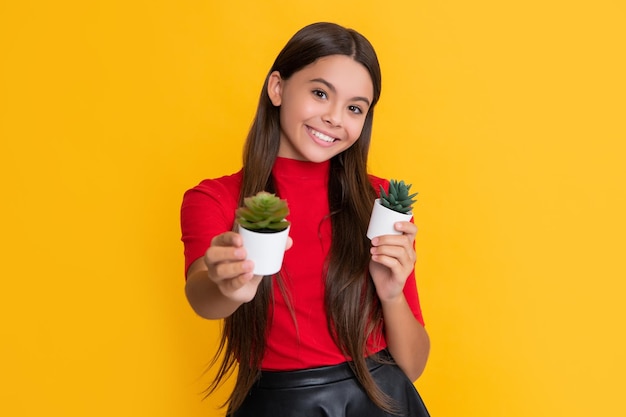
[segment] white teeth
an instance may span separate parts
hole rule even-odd
[[[335,139],[315,130],[311,129],[311,131],[313,135],[321,140],[329,143],[334,142]]]

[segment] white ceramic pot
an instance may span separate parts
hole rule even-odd
[[[396,222],[405,221],[410,221],[412,217],[412,213],[399,213],[384,206],[380,203],[380,199],[376,199],[373,208],[367,233],[367,237],[371,240],[375,237],[383,235],[398,235],[402,233],[394,229],[394,225]]]
[[[280,232],[268,233],[262,233],[248,230],[240,226],[238,232],[243,237],[243,244],[247,253],[247,259],[252,260],[255,266],[253,271],[255,275],[271,275],[277,273],[281,268],[284,256],[287,239],[290,227]]]

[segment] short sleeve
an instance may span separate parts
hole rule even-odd
[[[184,246],[185,268],[185,273],[193,262],[204,255],[214,237],[227,231],[232,230],[241,182],[241,175],[238,173],[233,175],[210,180],[205,180],[193,188],[184,193],[180,216],[182,240]]]
[[[417,320],[424,326],[424,321],[419,300],[419,297],[417,289],[415,274],[413,270],[407,279],[404,289],[404,294],[408,304]]]

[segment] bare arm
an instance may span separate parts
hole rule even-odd
[[[430,348],[430,341],[427,333],[423,326],[418,322],[410,308],[404,295],[403,290],[407,278],[413,269],[416,258],[413,243],[417,229],[415,225],[409,222],[398,222],[396,228],[404,233],[398,236],[392,235],[381,236],[372,240],[372,260],[370,264],[370,269],[382,307],[385,326],[385,335],[389,351],[398,365],[413,382],[422,374],[426,364]]]
[[[215,237],[212,242],[204,257],[194,261],[188,269],[185,290],[188,301],[196,313],[202,317],[209,319],[218,319],[228,317],[244,303],[251,301],[255,296],[259,284],[264,277],[257,275],[253,275],[254,262],[246,259],[246,252],[240,235],[234,232],[226,232]],[[291,247],[292,241],[289,237],[287,244],[287,248]]]
[[[240,236],[233,232],[226,232],[214,238],[204,257],[198,259],[192,263],[188,270],[185,291],[189,303],[196,313],[202,317],[209,319],[218,319],[230,316],[240,305],[253,299],[262,277],[252,275],[253,263],[245,260],[246,253]]]
[[[430,342],[429,337],[424,327],[415,318],[403,295],[399,299],[392,301],[387,301],[382,303],[385,326],[385,335],[389,350],[398,365],[405,373],[411,381],[417,380],[425,368],[429,353],[430,347]]]

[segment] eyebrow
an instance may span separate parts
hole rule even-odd
[[[330,90],[334,93],[336,93],[336,90],[334,86],[329,82],[322,78],[315,78],[310,80],[310,82],[318,82],[323,84]],[[365,102],[369,107],[370,105],[370,100],[365,97],[359,96],[357,96],[352,98],[352,100]]]

